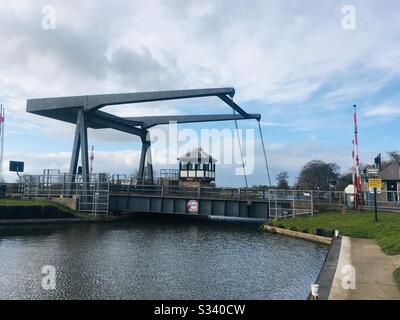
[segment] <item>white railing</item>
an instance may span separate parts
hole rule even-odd
[[[108,214],[109,202],[110,179],[108,175],[102,174],[93,174],[85,176],[79,175],[59,174],[61,175],[28,175],[23,177],[23,196],[30,198],[44,198],[48,199],[57,198],[75,198],[77,202],[78,211],[90,213],[94,215],[101,214]]]
[[[300,215],[314,215],[314,208],[313,193],[309,191],[285,190],[269,190],[267,194],[269,213],[269,217],[276,220],[280,219],[289,218],[294,218]]]

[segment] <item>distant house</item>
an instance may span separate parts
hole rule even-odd
[[[378,178],[382,179],[383,181],[382,195],[384,195],[386,199],[381,199],[389,202],[399,202],[400,196],[399,197],[400,187],[400,166],[397,162],[393,161],[386,166],[378,173]]]

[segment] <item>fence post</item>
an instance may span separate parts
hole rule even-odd
[[[36,200],[38,198],[38,194],[40,181],[40,177],[39,176],[39,181],[37,181],[36,186]]]
[[[292,207],[293,211],[293,218],[295,218],[295,192],[293,189],[293,209]]]
[[[271,218],[271,204],[270,197],[270,193],[268,190],[268,217]]]
[[[311,191],[311,214],[313,217],[314,213],[314,205],[313,201],[314,201],[313,191]]]
[[[47,179],[48,183],[47,181],[48,185],[48,198],[50,201],[51,197],[51,183],[49,182],[49,178]]]

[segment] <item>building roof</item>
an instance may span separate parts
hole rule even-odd
[[[392,161],[392,162],[381,171],[378,174],[378,178],[382,179],[383,180],[400,180],[400,165],[397,163]]]
[[[196,148],[191,151],[180,157],[177,159],[181,162],[201,163],[215,163],[218,161],[217,160],[202,150],[202,148]]]

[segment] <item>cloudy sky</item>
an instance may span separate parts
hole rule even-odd
[[[360,155],[362,162],[370,162],[377,153],[400,149],[399,135],[400,33],[399,19],[400,1],[379,1],[366,0],[330,1],[306,0],[297,1],[267,0],[242,1],[214,0],[102,0],[68,1],[2,0],[0,4],[0,102],[6,109],[5,161],[3,166],[6,180],[15,181],[15,175],[7,172],[9,159],[25,161],[27,173],[40,173],[43,168],[56,168],[67,172],[73,137],[74,126],[26,113],[26,100],[30,98],[91,94],[234,86],[236,90],[236,101],[249,112],[262,114],[262,126],[273,177],[280,171],[288,171],[293,182],[301,168],[308,160],[317,159],[338,163],[345,172],[351,167],[352,133],[352,104],[359,105]],[[96,148],[95,171],[114,173],[130,173],[137,167],[140,145],[135,137],[110,131],[90,131],[89,144]],[[121,115],[140,115],[231,112],[217,98],[198,101],[174,102],[125,106],[107,109]],[[266,183],[259,135],[256,130],[253,142],[256,150],[256,168],[249,178],[249,184]],[[235,166],[221,165],[218,174],[218,185],[242,185],[243,177],[235,176]],[[44,5],[52,5],[56,14],[56,29],[43,29]],[[356,13],[355,28],[343,28],[343,21],[348,17],[341,11],[346,4],[353,6]],[[239,123],[242,129],[257,129],[255,121],[244,121]],[[234,129],[234,123],[207,124],[207,127]],[[179,129],[192,128],[200,130],[200,125],[180,125]],[[156,166],[157,170],[166,166],[161,163]]]

